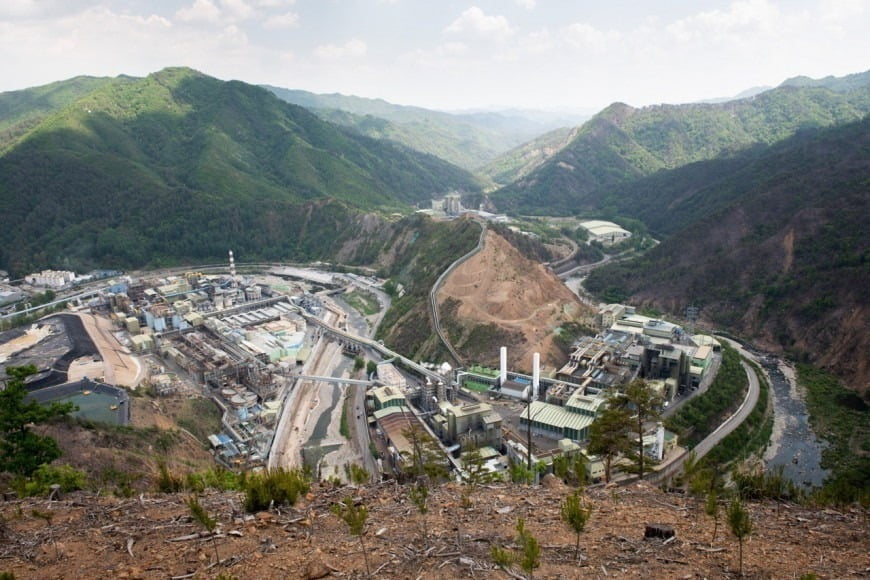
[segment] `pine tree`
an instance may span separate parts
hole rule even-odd
[[[639,479],[643,479],[645,472],[645,457],[643,443],[644,425],[648,422],[657,420],[660,416],[660,410],[662,403],[661,397],[655,393],[643,379],[636,379],[629,384],[624,393],[617,397],[615,403],[623,408],[632,415],[631,425],[633,434],[637,438],[636,449]]]
[[[711,543],[711,548],[715,542],[718,526],[719,512],[718,497],[715,489],[711,489],[708,494],[705,505],[705,513],[714,519],[714,528]]]
[[[743,577],[743,539],[752,533],[752,524],[750,514],[745,508],[739,497],[735,496],[729,506],[727,513],[729,527],[739,542],[739,574]]]
[[[575,490],[575,492],[567,497],[561,506],[561,514],[562,520],[576,533],[575,560],[579,557],[580,534],[585,528],[591,514],[591,508],[584,506],[581,498],[581,494],[580,490]]]
[[[428,501],[430,489],[427,481],[423,478],[419,478],[416,484],[412,485],[409,491],[409,495],[411,500],[417,508],[422,518],[422,529],[424,545],[428,545],[428,535],[426,515],[428,514]]]
[[[533,578],[533,573],[534,569],[540,566],[540,546],[537,540],[525,527],[523,518],[519,518],[517,526],[518,538],[521,551],[519,562],[522,569],[527,573],[530,580]]]
[[[589,432],[589,443],[587,449],[589,453],[599,456],[603,459],[605,470],[605,481],[610,483],[612,460],[630,448],[630,440],[628,436],[628,428],[630,419],[626,411],[618,406],[607,406],[597,417],[590,427]]]
[[[6,367],[6,373],[10,377],[4,390],[0,391],[0,470],[22,475],[29,476],[42,464],[49,463],[60,456],[61,452],[55,440],[50,437],[38,435],[30,430],[31,425],[45,422],[53,418],[67,415],[76,408],[72,403],[54,403],[44,406],[34,401],[25,402],[26,394],[25,381],[26,377],[36,373],[37,369],[32,365],[18,367]]]
[[[365,546],[363,537],[365,532],[365,527],[368,516],[368,511],[365,505],[361,504],[357,507],[352,497],[346,497],[342,503],[333,505],[332,510],[339,518],[343,520],[348,527],[350,534],[358,537],[363,555],[368,576],[371,577],[371,571]]]
[[[185,501],[188,507],[194,520],[210,533],[216,557],[216,562],[220,562],[216,539],[214,534],[217,524],[217,520],[211,517],[205,509],[200,503],[196,495],[192,495]]]

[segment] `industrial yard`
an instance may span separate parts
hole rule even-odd
[[[171,400],[210,400],[220,414],[219,428],[204,434],[216,462],[233,469],[308,467],[321,479],[349,480],[348,465],[364,466],[371,479],[404,475],[417,432],[440,447],[445,462],[462,471],[466,451],[479,449],[488,469],[503,478],[511,461],[550,464],[558,455],[581,453],[591,426],[609,391],[642,375],[666,402],[675,400],[697,385],[715,365],[712,344],[698,344],[676,325],[640,316],[629,307],[612,304],[601,309],[594,321],[602,331],[575,343],[572,354],[558,367],[542,368],[538,352],[532,353],[531,375],[508,369],[508,362],[527,358],[528,349],[513,357],[502,347],[499,369],[454,369],[446,363],[415,363],[370,339],[390,301],[374,278],[294,267],[274,267],[240,276],[231,257],[225,273],[192,272],[109,280],[104,291],[77,305],[72,312],[45,318],[28,328],[5,335],[0,364],[35,364],[39,370],[32,388],[89,379],[146,392],[157,399],[145,409],[146,423],[161,424],[153,412],[173,406]],[[651,428],[648,453],[657,460],[678,449],[676,438]],[[587,457],[588,475],[594,480],[602,471],[594,457]],[[377,372],[368,377],[354,360],[373,361]]]

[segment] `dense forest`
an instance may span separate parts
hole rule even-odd
[[[411,207],[451,190],[476,191],[479,182],[470,174],[435,157],[361,135],[323,121],[305,109],[281,101],[266,90],[239,82],[222,82],[188,69],[167,69],[143,79],[120,78],[98,83],[96,89],[68,102],[11,143],[0,158],[0,208],[6,224],[0,231],[0,267],[18,273],[40,267],[128,267],[182,261],[201,261],[223,256],[229,246],[248,259],[317,259],[331,256],[358,231],[353,224],[369,211],[408,213]]]
[[[633,300],[679,313],[690,303],[700,307],[706,320],[769,344],[780,346],[800,360],[810,360],[832,368],[856,385],[865,385],[870,372],[864,353],[869,346],[866,329],[870,320],[865,293],[870,281],[870,244],[864,234],[870,210],[870,119],[830,129],[806,130],[774,146],[756,148],[731,159],[700,163],[642,180],[615,192],[612,197],[667,238],[641,258],[604,267],[591,274],[585,286],[607,300]]]
[[[859,120],[870,111],[870,83],[841,93],[824,87],[784,86],[750,98],[715,104],[661,105],[636,109],[620,102],[609,106],[584,125],[574,139],[535,169],[515,182],[492,194],[491,199],[502,208],[520,213],[544,215],[610,211],[611,198],[603,194],[617,187],[663,170],[672,169],[701,161],[730,156],[753,146],[773,144],[800,131]]]

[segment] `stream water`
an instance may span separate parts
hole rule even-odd
[[[333,383],[326,383],[320,387],[323,391],[320,396],[331,397],[328,407],[321,413],[316,422],[310,437],[302,448],[303,463],[315,471],[322,457],[340,448],[341,444],[322,445],[323,440],[327,438],[329,426],[332,418],[333,412],[341,400],[342,389],[340,385]],[[342,360],[340,364],[335,368],[331,376],[341,377],[349,365],[346,360]]]
[[[826,443],[817,438],[811,428],[805,402],[795,387],[781,371],[775,362],[764,364],[770,378],[774,396],[775,411],[774,430],[770,446],[763,457],[768,470],[772,470],[781,467],[785,477],[805,489],[821,486],[830,472],[820,467],[821,455]]]

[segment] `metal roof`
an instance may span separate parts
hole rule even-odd
[[[531,405],[524,410],[520,417],[527,419],[530,412],[533,423],[541,423],[553,426],[563,430],[566,428],[573,429],[579,432],[589,426],[594,421],[593,417],[569,411],[564,407],[540,401],[533,401]]]

